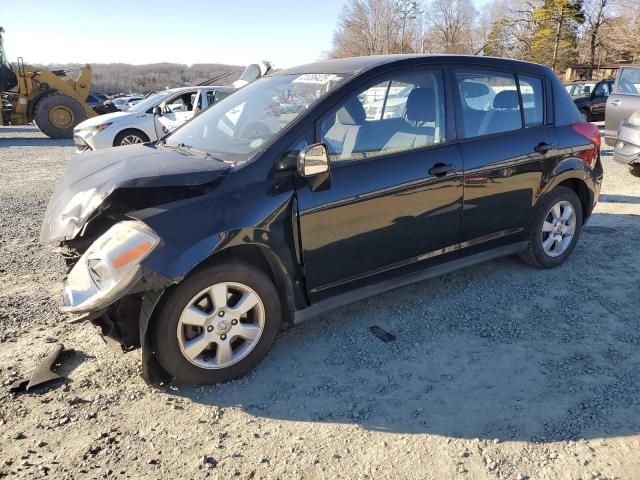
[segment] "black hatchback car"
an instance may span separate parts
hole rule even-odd
[[[584,121],[562,84],[550,69],[534,64],[494,58],[454,56],[375,56],[327,61],[283,70],[256,81],[218,103],[159,142],[76,155],[51,200],[42,229],[42,241],[61,242],[71,268],[63,293],[62,310],[82,314],[128,349],[142,346],[144,379],[153,382],[173,377],[186,382],[205,384],[230,380],[249,372],[266,354],[283,326],[385,291],[497,257],[515,254],[534,267],[549,268],[562,264],[571,254],[597,200],[602,178],[598,129]]]

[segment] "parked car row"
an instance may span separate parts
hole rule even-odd
[[[619,70],[615,79],[610,79],[598,81],[583,81],[575,82],[565,85],[566,90],[573,98],[576,105],[586,121],[592,122],[605,121],[604,135],[606,144],[614,148],[614,159],[619,162],[630,166],[632,172],[640,174],[640,66],[628,65],[623,65]]]
[[[275,72],[217,101],[218,87],[196,87],[155,94],[133,107],[135,111],[103,116],[78,128],[78,145],[98,149],[74,156],[49,203],[41,231],[42,242],[59,242],[72,269],[65,282],[62,310],[84,315],[127,349],[142,347],[144,379],[153,382],[175,378],[186,382],[203,384],[227,381],[248,373],[267,354],[282,324],[294,323],[384,291],[501,256],[516,254],[526,263],[543,269],[561,265],[572,253],[598,199],[603,176],[598,128],[585,120],[551,69],[526,62],[485,57],[445,56],[373,56],[320,62]],[[168,132],[160,141],[102,150],[134,125],[139,125],[147,121],[149,138]],[[159,121],[171,119],[173,103],[180,103],[193,118],[176,129]],[[194,117],[195,106],[206,110]]]
[[[79,152],[146,142],[158,140],[190,119],[195,115],[231,93],[234,89],[230,87],[208,86],[204,87],[185,87],[166,90],[155,93],[131,106],[126,110],[94,117],[79,124],[74,130],[74,141]]]
[[[261,61],[246,67],[239,79],[234,82],[232,86],[197,86],[183,87],[148,93],[147,95],[129,95],[107,100],[94,108],[101,116],[91,118],[75,126],[73,136],[78,152],[121,146],[159,140],[175,129],[218,101],[226,97],[236,90],[245,86],[269,72],[273,68],[268,61]],[[299,109],[304,108],[302,104],[288,105],[282,104],[277,107],[282,108],[294,113]]]

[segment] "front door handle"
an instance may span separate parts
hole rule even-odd
[[[614,106],[615,107],[620,105],[621,103],[621,101],[617,99],[610,102],[609,103],[610,106]]]
[[[453,164],[436,163],[433,167],[428,170],[428,174],[439,177],[445,176],[448,173],[455,170],[455,168]]]
[[[548,153],[551,150],[555,148],[555,146],[554,145],[543,142],[541,142],[534,148],[535,152],[539,153],[544,154]]]

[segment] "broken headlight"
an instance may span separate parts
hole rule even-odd
[[[107,306],[117,300],[140,277],[140,262],[149,255],[159,242],[157,234],[142,222],[134,221],[123,221],[113,226],[95,241],[82,256],[69,274],[64,290],[61,308],[64,312],[81,313],[96,310]]]

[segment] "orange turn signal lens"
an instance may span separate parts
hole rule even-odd
[[[144,255],[148,252],[153,248],[153,244],[147,241],[146,241],[124,252],[116,257],[113,261],[113,266],[116,268],[120,268],[131,262]]]

